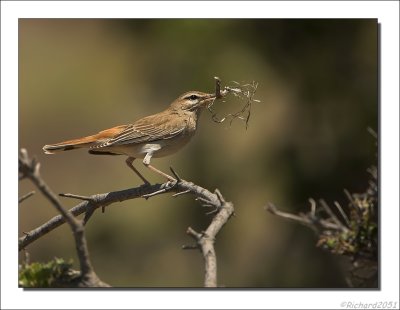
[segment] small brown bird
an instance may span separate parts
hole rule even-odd
[[[188,143],[195,133],[199,116],[202,109],[216,99],[216,95],[195,91],[190,91],[177,98],[165,111],[142,118],[131,124],[119,126],[104,130],[96,134],[78,139],[70,140],[55,144],[46,145],[42,148],[46,154],[53,154],[58,152],[82,148],[88,148],[90,154],[99,155],[127,155],[126,164],[147,184],[150,184],[133,165],[133,161],[137,158],[143,158],[143,164],[153,171],[165,177],[169,180],[174,181],[174,178],[150,165],[150,161],[152,157],[163,157],[175,153]]]

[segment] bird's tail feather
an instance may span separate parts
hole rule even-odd
[[[95,134],[94,136],[90,136],[82,138],[71,140],[65,141],[60,143],[48,145],[43,146],[43,151],[47,154],[54,154],[59,152],[71,150],[81,148],[90,147],[96,140]]]

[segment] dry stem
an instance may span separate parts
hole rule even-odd
[[[214,77],[216,84],[215,89],[216,99],[208,105],[207,109],[211,114],[212,120],[217,123],[223,123],[225,120],[230,119],[230,126],[235,119],[239,119],[245,122],[247,130],[251,113],[252,102],[261,102],[253,97],[254,96],[258,86],[258,83],[254,81],[250,84],[241,84],[237,82],[233,81],[234,86],[225,86],[221,92],[221,81],[218,77]],[[225,97],[230,93],[237,97],[245,102],[241,109],[236,112],[227,114],[227,115],[221,118],[217,118],[217,114],[212,108],[216,100],[221,99]]]

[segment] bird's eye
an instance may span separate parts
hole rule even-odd
[[[195,100],[199,98],[197,95],[192,95],[190,96],[189,97],[190,100]]]

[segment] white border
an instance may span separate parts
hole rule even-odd
[[[399,301],[399,106],[399,2],[370,1],[308,2],[303,1],[285,2],[166,2],[107,2],[103,1],[75,2],[7,2],[1,1],[1,171],[1,254],[1,308],[14,309],[56,309],[79,308],[83,309],[174,308],[243,308],[294,308],[303,309],[340,308],[342,301],[370,303],[381,301]],[[382,49],[381,75],[382,105],[382,159],[382,245],[382,291],[225,291],[219,292],[185,291],[25,291],[17,288],[16,270],[17,266],[17,245],[16,238],[17,208],[16,204],[17,190],[16,170],[17,172],[18,92],[18,18],[46,18],[44,17],[111,18],[178,17],[182,18],[203,17],[299,18],[377,18],[382,25],[381,45]]]

